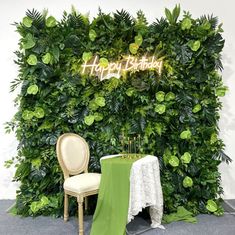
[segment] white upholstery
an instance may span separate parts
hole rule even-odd
[[[64,189],[70,191],[80,194],[88,191],[97,190],[99,187],[100,182],[101,174],[95,173],[84,173],[79,175],[78,175],[67,178],[64,183]]]
[[[86,143],[82,141],[83,140],[76,136],[66,136],[61,143],[61,154],[64,163],[69,172],[77,171],[77,169],[83,168],[86,163],[87,153],[87,147]]]

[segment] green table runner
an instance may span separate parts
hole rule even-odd
[[[124,235],[127,221],[127,217],[129,204],[129,195],[130,183],[129,179],[132,163],[139,159],[123,159],[119,157],[115,157],[101,160],[101,169],[102,173],[99,191],[98,200],[95,213],[93,217],[93,221],[90,235]]]

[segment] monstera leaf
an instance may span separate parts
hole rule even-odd
[[[36,65],[37,63],[37,59],[36,55],[31,54],[28,58],[27,61],[28,64],[31,65]]]
[[[193,181],[191,177],[187,176],[186,176],[183,181],[183,186],[186,188],[192,187],[193,183]]]
[[[89,31],[89,37],[92,42],[95,41],[95,40],[97,36],[96,31],[92,29]]]
[[[161,102],[164,101],[165,93],[166,92],[160,91],[158,92],[157,92],[155,96],[156,96],[157,101]]]
[[[27,90],[27,94],[31,94],[34,95],[38,93],[38,86],[34,84],[34,85],[29,86]]]
[[[131,43],[129,46],[129,50],[132,54],[136,54],[139,48],[139,45],[136,43]]]
[[[215,201],[211,200],[208,200],[206,206],[207,210],[211,212],[213,212],[217,211],[218,207]]]
[[[92,57],[92,55],[93,57],[92,52],[83,52],[82,58],[84,62],[88,62]]]
[[[95,116],[91,115],[89,115],[85,117],[84,120],[85,124],[89,126],[93,124],[95,119]]]
[[[23,24],[25,27],[30,28],[32,25],[33,20],[27,16],[23,18]]]
[[[46,26],[49,28],[55,27],[56,25],[56,20],[53,16],[49,16],[46,20]]]
[[[34,47],[35,45],[35,41],[32,34],[30,33],[28,33],[25,37],[22,42],[23,42],[22,45],[23,49],[29,49]]]
[[[189,152],[185,152],[181,157],[181,159],[182,163],[186,164],[190,163],[191,159],[191,156]]]

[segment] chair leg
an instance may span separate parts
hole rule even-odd
[[[68,213],[68,194],[64,193],[64,220],[65,222],[68,221],[69,214]]]
[[[79,197],[78,200],[78,217],[79,231],[79,235],[83,235],[84,233],[83,217],[83,197]]]
[[[85,197],[85,211],[89,210],[88,209],[88,197]]]

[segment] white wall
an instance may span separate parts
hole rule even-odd
[[[226,41],[225,47],[223,53],[223,60],[224,68],[223,75],[225,84],[229,87],[229,92],[225,98],[223,98],[224,107],[221,113],[220,130],[220,134],[226,145],[226,152],[234,161],[233,163],[228,166],[222,164],[220,168],[222,173],[222,181],[225,193],[224,198],[235,198],[235,105],[235,83],[234,79],[235,71],[235,48],[234,11],[235,3],[231,0],[218,1],[210,0],[200,0],[194,1],[184,0],[180,1],[148,0],[143,1],[131,0],[126,1],[108,0],[99,1],[97,0],[69,0],[65,1],[61,0],[42,0],[38,1],[22,0],[11,0],[3,1],[0,2],[0,63],[0,140],[0,199],[5,198],[14,198],[17,184],[10,182],[15,169],[5,169],[3,166],[4,161],[15,155],[16,151],[17,143],[13,134],[9,135],[5,135],[3,124],[11,119],[16,111],[13,102],[16,94],[9,94],[10,83],[17,75],[17,66],[12,62],[15,57],[13,53],[18,47],[17,43],[19,39],[14,27],[10,25],[14,22],[19,22],[24,16],[26,10],[34,8],[40,11],[47,8],[51,14],[59,19],[61,17],[64,10],[69,11],[72,4],[82,13],[90,12],[91,17],[96,16],[99,5],[104,12],[111,12],[117,9],[125,9],[133,15],[141,8],[145,13],[150,22],[164,14],[164,7],[173,8],[175,4],[180,3],[183,10],[190,11],[194,18],[206,14],[213,14],[219,17],[220,22],[224,22],[224,37]]]

